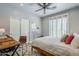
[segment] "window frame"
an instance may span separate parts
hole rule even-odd
[[[49,17],[49,36],[52,36],[51,33],[50,29],[51,31],[50,25],[50,21],[54,19],[58,20],[56,19],[61,18],[62,18],[66,16],[67,17],[67,21],[66,24],[67,22],[66,26],[67,30],[66,28],[66,33],[69,33],[69,15],[70,14],[66,13],[64,14],[63,14],[55,16]],[[52,33],[53,35],[53,31],[52,29]],[[61,26],[62,26],[62,25],[61,24]],[[56,29],[56,31],[57,31],[57,30]]]

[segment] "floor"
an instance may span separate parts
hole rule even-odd
[[[38,53],[35,49],[33,49],[33,53],[32,54],[31,48],[31,44],[26,44],[28,45],[24,44],[23,47],[23,55],[22,52],[22,46],[19,47],[17,51],[18,52],[20,56],[42,56],[42,55]],[[13,56],[18,56],[15,52],[15,55]],[[10,56],[11,53],[12,52],[8,53]],[[6,55],[1,55],[4,56]]]

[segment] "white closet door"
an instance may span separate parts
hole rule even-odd
[[[21,19],[21,35],[23,36],[27,36],[27,42],[29,42],[29,20],[23,19]]]
[[[20,20],[19,20],[15,18],[10,18],[10,35],[15,39],[18,41],[19,40],[20,32]]]

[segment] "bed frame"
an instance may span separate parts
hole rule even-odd
[[[44,56],[55,56],[55,54],[52,54],[39,48],[34,46],[32,46],[31,50],[33,54],[33,49],[35,49],[41,54]]]

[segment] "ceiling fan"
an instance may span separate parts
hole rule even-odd
[[[44,14],[46,14],[46,9],[48,9],[52,10],[56,8],[56,6],[51,7],[53,8],[48,7],[53,4],[51,3],[38,3],[36,4],[42,8],[39,9],[35,11],[37,12],[43,9],[44,10]]]

